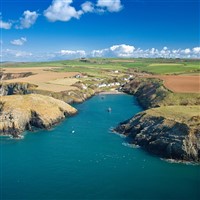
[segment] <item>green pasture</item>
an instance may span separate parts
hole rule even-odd
[[[71,60],[58,61],[46,62],[32,62],[10,63],[3,63],[0,65],[4,68],[9,67],[21,67],[25,68],[38,67],[56,67],[60,68],[59,71],[75,71],[79,72],[99,75],[102,73],[107,73],[107,71],[120,70],[118,71],[124,72],[128,69],[134,69],[135,71],[146,72],[154,74],[200,74],[200,60],[196,59],[197,60],[187,59],[172,59],[154,58],[156,59],[150,58],[125,59],[113,58],[91,58],[93,59],[79,60],[81,59]]]

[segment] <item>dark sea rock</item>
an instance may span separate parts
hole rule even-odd
[[[198,122],[194,127],[194,124],[186,123],[174,120],[173,115],[171,118],[163,116],[156,116],[156,114],[150,110],[138,114],[133,118],[122,123],[114,130],[117,132],[126,135],[131,143],[135,145],[139,145],[141,147],[145,150],[155,155],[157,155],[163,158],[169,159],[173,159],[183,161],[200,162],[200,127]]]

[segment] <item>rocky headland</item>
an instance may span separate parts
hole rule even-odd
[[[169,107],[154,108],[140,113],[131,119],[124,122],[119,125],[115,130],[118,133],[126,135],[130,143],[141,147],[145,150],[151,153],[167,159],[172,159],[182,161],[200,162],[200,115],[199,117],[200,109],[198,106],[189,106],[184,109],[180,106],[167,106]]]
[[[153,108],[157,107],[166,106],[179,105],[183,106],[192,105],[200,105],[200,94],[198,93],[175,93],[166,88],[163,84],[163,81],[155,78],[147,78],[135,77],[134,79],[126,84],[123,85],[120,89],[120,91],[133,95],[136,97],[140,105],[145,109]]]
[[[20,136],[24,130],[32,130],[40,128],[49,129],[54,125],[58,123],[65,118],[76,113],[77,111],[76,109],[64,102],[50,97],[37,94],[31,94],[27,95],[20,95],[2,96],[0,102],[0,135],[9,135],[16,138]]]
[[[56,92],[45,90],[39,90],[37,86],[37,85],[32,84],[24,82],[14,82],[12,83],[8,83],[0,84],[0,92],[2,96],[13,95],[18,95],[35,94],[39,94],[52,97],[56,99],[61,100],[67,103],[80,103],[84,101],[89,98],[95,94],[95,90],[88,88],[87,90],[83,90],[80,85],[77,85],[77,90],[70,90],[58,92]]]
[[[1,96],[0,103],[0,135],[6,135],[11,136],[14,138],[21,138],[22,134],[25,130],[33,131],[37,129],[49,129],[54,125],[58,123],[66,117],[67,117],[76,113],[78,111],[67,103],[81,103],[95,94],[95,90],[89,87],[85,88],[84,84],[78,81],[75,86],[74,85],[75,90],[69,90],[57,92],[49,90],[40,90],[37,85],[31,83],[23,82],[2,82],[0,85],[0,92]],[[6,74],[2,74],[2,77],[6,80],[13,79],[19,77],[29,76],[29,73],[11,74],[12,73]]]
[[[120,125],[113,130],[119,133],[125,135],[130,143],[141,147],[145,150],[160,157],[168,159],[173,159],[179,161],[188,161],[198,163],[200,162],[200,94],[181,94],[172,92],[163,86],[162,81],[155,79],[135,78],[135,79],[124,85],[120,90],[127,93],[135,95],[138,101],[143,108],[147,110],[138,114],[134,117],[126,121],[119,124]]]

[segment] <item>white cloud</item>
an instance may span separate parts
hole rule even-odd
[[[16,57],[23,57],[32,56],[33,54],[29,52],[23,51],[14,50],[10,49],[6,49],[5,52],[8,54],[12,55]]]
[[[102,13],[107,11],[110,12],[119,12],[123,7],[120,0],[98,0],[96,4],[92,3],[91,1],[87,1],[82,4],[81,5],[81,9],[79,10],[72,6],[73,0],[53,0],[51,4],[43,13],[46,18],[50,21],[53,22],[58,21],[62,21],[66,22],[71,20],[73,18],[78,19],[85,13]]]
[[[195,55],[196,54],[200,54],[200,47],[196,47],[192,49]]]
[[[172,49],[172,50],[167,47],[163,47],[161,50],[155,49],[157,48],[145,49],[137,48],[137,50],[134,46],[122,44],[120,45],[114,45],[109,48],[94,50],[90,52],[89,56],[94,57],[132,57],[136,58],[140,57],[149,58],[156,58],[160,57],[169,58],[198,58],[198,56],[200,53],[200,47],[196,47],[192,49],[192,50],[188,48],[184,49]]]
[[[30,12],[32,11],[26,10],[28,11],[24,11],[23,15],[24,16],[20,18],[20,24],[15,27],[18,29],[27,29],[31,27],[36,21],[39,15],[36,11]]]
[[[171,52],[172,51],[167,48],[169,47],[163,47],[163,49],[159,52],[158,56],[167,58],[168,57],[170,56]]]
[[[71,0],[53,0],[52,5],[51,5],[44,11],[44,15],[48,20],[53,22],[58,21],[68,21],[72,19],[70,18],[74,18],[79,19],[83,12],[82,10],[78,11],[76,11],[76,9],[70,5],[73,1]]]
[[[166,51],[169,49],[165,46],[164,48],[163,46],[163,50]]]
[[[83,11],[83,12],[87,13],[88,12],[94,12],[95,11],[94,6],[94,4],[92,2],[88,1],[87,1],[81,5],[81,7]]]
[[[115,45],[111,47],[110,48],[110,49],[113,53],[114,54],[117,56],[122,57],[128,57],[132,55],[135,49],[135,47],[133,46],[128,45],[124,44],[120,44],[122,45]]]
[[[92,57],[104,57],[109,55],[109,49],[103,49],[101,50],[94,50],[90,52],[92,53],[90,53]]]
[[[93,50],[91,53],[92,56],[95,57],[105,57],[103,56],[108,57],[131,57],[133,55],[135,48],[136,47],[124,44],[120,44],[122,45],[114,45],[109,48],[98,50]]]
[[[27,39],[24,37],[19,38],[21,39],[17,39],[10,41],[10,43],[17,46],[22,46],[26,41],[27,43]]]
[[[13,24],[9,22],[5,22],[0,19],[0,28],[3,29],[8,29],[6,30],[11,29],[12,25]]]
[[[149,50],[149,54],[153,56],[160,54],[159,53],[158,49],[154,48],[152,48]]]
[[[104,9],[108,10],[110,12],[119,12],[123,7],[120,0],[98,0],[97,2],[97,6]]]
[[[180,49],[173,49],[172,52],[174,54],[179,54],[180,53]]]
[[[186,54],[190,54],[191,52],[192,51],[188,48],[187,48],[183,50],[182,49],[182,53]]]
[[[2,50],[1,54],[0,56],[1,56],[3,61],[28,61],[32,60],[32,58],[33,54],[30,52],[23,51],[10,49],[4,49],[6,50]]]
[[[62,50],[58,52],[57,56],[60,56],[68,58],[76,58],[85,57],[86,56],[86,52],[83,50],[75,50],[77,51],[69,50]]]
[[[63,49],[59,51],[55,52],[40,52],[32,54],[32,53],[24,51],[20,51],[16,50],[8,49],[2,51],[2,60],[5,61],[48,61],[55,60],[74,59],[84,57],[116,57],[129,58],[127,57],[134,58],[142,57],[145,58],[158,58],[162,57],[167,58],[199,58],[200,56],[200,47],[189,48],[183,49],[172,49],[165,47],[160,49],[154,48],[147,49],[135,48],[134,46],[125,44],[121,44],[119,45],[114,45],[110,47],[107,48],[94,50],[87,52],[83,50],[73,50]]]

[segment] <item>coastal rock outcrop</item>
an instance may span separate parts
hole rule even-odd
[[[27,83],[21,83],[15,82],[17,83],[8,83],[0,84],[0,88],[1,96],[14,95],[19,94],[21,95],[28,94],[32,93],[32,90],[36,88],[37,88],[37,86],[33,84]]]
[[[13,83],[8,83],[0,84],[0,94],[3,96],[12,95],[16,95],[35,94],[39,94],[52,97],[56,99],[61,100],[67,103],[79,103],[84,101],[89,98],[95,94],[95,90],[93,90],[89,88],[85,90],[79,90],[79,88],[76,89],[78,90],[71,90],[58,92],[54,92],[45,90],[38,90],[37,85],[32,84],[24,82],[15,82]]]
[[[123,92],[135,95],[137,99],[141,106],[145,109],[155,107],[159,107],[164,98],[171,92],[163,86],[162,81],[161,81],[157,79],[136,78],[135,79],[124,85],[121,89]]]
[[[136,77],[131,81],[121,87],[120,90],[126,93],[134,95],[137,99],[140,105],[145,109],[153,108],[163,106],[182,105],[186,106],[187,105],[200,105],[200,94],[198,93],[188,93],[190,94],[182,93],[174,93],[163,86],[163,81],[155,78],[142,78]]]
[[[138,114],[131,119],[121,123],[114,131],[126,135],[128,140],[132,144],[137,145],[141,147],[145,150],[151,153],[167,159],[172,159],[182,161],[200,162],[200,108],[197,106],[168,106],[166,107],[156,108],[145,111]]]
[[[0,106],[0,135],[10,135],[14,137],[19,137],[21,133],[25,130],[33,130],[39,128],[43,128],[47,129],[58,123],[63,119],[68,116],[75,114],[77,111],[76,109],[64,102],[51,97],[35,94],[31,94],[27,95],[19,95],[5,96],[1,97]]]
[[[58,92],[53,92],[41,90],[35,89],[34,89],[30,91],[31,93],[44,95],[46,96],[50,96],[56,99],[61,100],[65,102],[70,104],[73,103],[79,103],[83,102],[94,95],[95,93],[95,91],[91,89],[83,90],[73,90]]]

